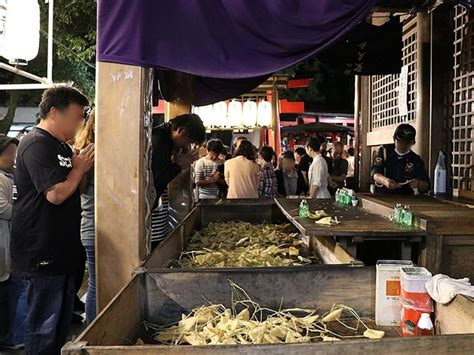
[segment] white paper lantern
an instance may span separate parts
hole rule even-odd
[[[255,126],[257,122],[257,103],[253,101],[248,100],[243,104],[242,115],[242,125],[248,127],[255,127]]]
[[[38,54],[39,49],[40,27],[40,10],[37,0],[16,0],[12,1],[8,1],[7,6],[4,37],[0,55],[8,60],[12,64],[21,64],[25,65],[29,61],[33,60]]]
[[[212,126],[213,122],[213,105],[205,105],[207,106],[203,106],[199,107],[198,111],[199,113],[198,114],[202,120],[205,127],[208,128]]]
[[[262,101],[258,103],[257,116],[257,122],[259,126],[267,126],[267,127],[271,126],[272,118],[272,110],[271,103],[267,101]]]
[[[220,101],[222,102],[218,102],[213,105],[213,125],[217,127],[230,127],[227,117],[227,105],[225,101]]]
[[[240,127],[242,124],[242,103],[234,100],[229,103],[228,112],[228,119],[230,123],[231,127]]]
[[[6,33],[5,34],[6,26],[7,5],[7,0],[0,0],[0,55],[2,53],[5,41]]]

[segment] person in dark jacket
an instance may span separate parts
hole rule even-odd
[[[201,144],[205,139],[205,128],[202,121],[198,115],[194,114],[184,114],[176,117],[169,122],[165,123],[153,128],[152,137],[152,169],[157,201],[166,189],[168,184],[183,170],[189,168],[192,163],[199,158],[199,154],[198,150],[190,150],[191,144]]]
[[[287,151],[282,154],[281,169],[277,169],[275,172],[277,180],[278,190],[278,196],[287,196],[296,195],[307,194],[307,189],[303,174],[300,170],[295,168],[295,158],[293,152]]]

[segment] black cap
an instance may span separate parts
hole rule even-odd
[[[396,129],[394,133],[394,138],[398,140],[413,141],[415,141],[416,133],[416,131],[414,127],[408,124],[400,124]]]
[[[18,146],[19,142],[19,140],[18,139],[9,137],[3,134],[0,134],[0,154],[12,143]]]

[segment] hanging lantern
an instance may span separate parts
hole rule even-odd
[[[198,110],[199,114],[198,114],[203,122],[204,126],[207,128],[211,127],[212,126],[213,116],[213,107],[212,105],[208,105],[206,106],[200,106]]]
[[[271,126],[272,118],[272,110],[271,103],[267,101],[262,101],[258,103],[257,116],[257,121],[258,125],[263,127],[264,126],[268,127]]]
[[[229,103],[228,114],[228,119],[231,127],[240,127],[242,124],[242,103],[234,100]]]
[[[242,115],[242,125],[248,127],[255,127],[257,122],[257,103],[253,101],[248,100],[243,104]]]
[[[218,102],[213,105],[213,125],[217,127],[227,127],[228,120],[227,119],[227,105],[225,101],[220,101],[222,102]]]
[[[40,26],[40,10],[37,0],[16,0],[12,1],[8,1],[7,5],[5,25],[4,35],[0,55],[9,60],[10,64],[17,65],[25,65],[32,60],[38,55],[39,48]]]

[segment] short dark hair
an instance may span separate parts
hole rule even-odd
[[[348,150],[348,154],[351,156],[354,156],[355,152],[354,148],[352,147],[351,146]]]
[[[0,134],[0,155],[4,154],[3,153],[10,144],[14,144],[14,145],[18,146],[19,142],[19,140],[18,139],[9,137],[4,134]]]
[[[318,152],[320,149],[320,143],[319,139],[315,137],[312,137],[308,139],[306,143],[306,146],[311,148],[313,151]]]
[[[50,111],[53,107],[59,110],[64,110],[68,108],[72,104],[77,104],[81,106],[88,106],[89,102],[86,96],[81,92],[77,89],[69,85],[64,85],[52,87],[47,89],[43,92],[41,101],[39,105],[39,114],[41,119],[45,119]]]
[[[271,162],[273,157],[274,157],[274,151],[272,147],[268,146],[263,146],[260,150],[260,154],[263,159],[267,162]]]
[[[282,154],[282,158],[285,159],[293,160],[293,161],[295,160],[294,153],[291,151],[286,151]],[[301,149],[303,149],[302,147]]]
[[[327,139],[322,135],[318,135],[317,138],[320,144],[321,145],[325,143],[327,143]]]
[[[250,160],[254,161],[256,156],[256,150],[252,143],[248,140],[244,140],[240,143],[239,147],[235,153],[235,156],[243,156],[249,160]]]
[[[295,151],[295,153],[299,154],[301,156],[305,155],[306,153],[305,149],[302,147],[298,147]]]
[[[207,146],[206,147],[208,152],[213,152],[219,154],[224,154],[226,151],[222,142],[220,139],[212,139],[207,142]]]
[[[200,144],[205,141],[205,128],[203,123],[201,119],[198,115],[190,113],[191,114],[184,114],[177,116],[171,120],[172,128],[175,132],[179,128],[185,128],[185,134],[193,143]]]

